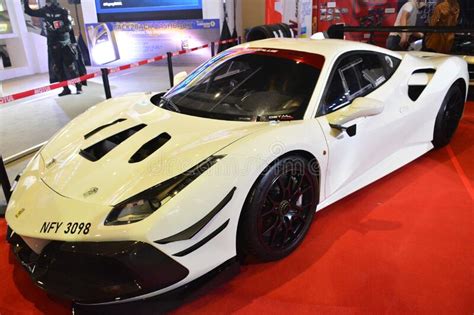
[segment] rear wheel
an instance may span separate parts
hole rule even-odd
[[[432,142],[435,148],[443,147],[449,143],[457,128],[463,113],[465,100],[465,97],[459,85],[455,85],[450,88],[445,97],[439,111],[436,119],[433,138]]]
[[[282,258],[291,253],[301,242],[309,229],[319,197],[318,191],[319,187],[314,165],[302,157],[296,156],[288,156],[271,165],[267,171],[263,173],[253,187],[245,203],[239,230],[240,245],[245,252],[262,261],[270,261]]]

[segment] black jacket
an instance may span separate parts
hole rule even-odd
[[[63,46],[68,44],[71,42],[70,33],[72,29],[72,24],[69,15],[68,11],[56,5],[52,5],[43,7],[37,10],[31,9],[27,0],[25,2],[25,13],[31,16],[43,18],[46,26],[47,34],[48,45],[59,44]]]

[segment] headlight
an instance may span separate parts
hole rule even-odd
[[[135,223],[144,219],[150,215],[175,196],[183,189],[208,169],[218,162],[225,155],[216,155],[208,158],[189,170],[149,189],[137,195],[122,202],[114,207],[107,217],[104,223],[106,225],[119,225]]]

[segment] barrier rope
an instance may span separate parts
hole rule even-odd
[[[21,99],[40,94],[44,93],[69,85],[73,85],[77,83],[91,79],[101,75],[100,71],[92,73],[80,77],[60,82],[51,84],[51,85],[44,86],[29,90],[13,94],[1,97],[0,98],[0,105],[15,101]]]
[[[113,68],[109,68],[107,73],[111,74],[130,69],[134,68],[148,64],[162,60],[167,58],[167,57],[166,53],[165,55],[161,55],[156,57],[143,60],[129,64],[120,66]]]
[[[103,75],[101,71],[98,71],[79,77],[71,79],[25,91],[1,97],[0,98],[0,105],[6,104],[12,102],[32,96],[44,93],[70,85],[71,85]],[[168,55],[164,54],[159,56],[116,67],[107,69],[108,73],[111,74],[126,70],[127,70],[166,59]],[[212,44],[220,45],[239,41],[238,37],[231,39],[221,41],[217,41],[200,46],[182,50],[172,53],[172,56],[182,55],[202,49],[211,47]]]

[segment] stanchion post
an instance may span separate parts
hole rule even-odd
[[[171,52],[167,52],[167,60],[169,76],[170,87],[173,87],[174,85],[174,76],[173,67],[172,58],[173,54]]]
[[[103,84],[106,98],[107,99],[113,98],[112,97],[110,86],[109,78],[108,73],[109,75],[109,70],[106,68],[101,68]]]
[[[214,57],[215,55],[215,47],[216,49],[215,45],[215,42],[211,42],[211,57]]]
[[[10,183],[3,160],[2,156],[0,154],[0,183],[2,187],[7,203],[9,202],[11,195],[11,188]]]

